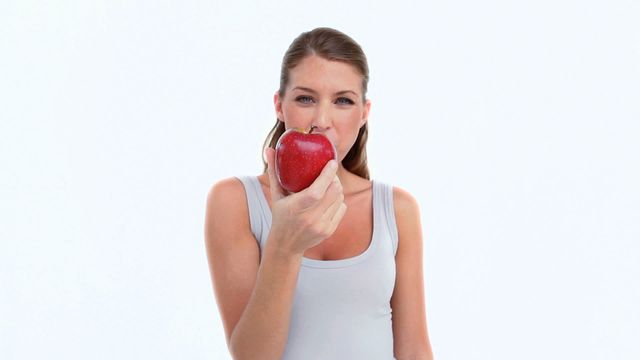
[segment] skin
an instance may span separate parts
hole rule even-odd
[[[302,256],[296,251],[281,252],[282,248],[292,249],[284,239],[301,239],[302,235],[273,237],[267,242],[268,246],[260,262],[256,240],[250,232],[244,189],[237,179],[229,178],[217,182],[208,193],[205,231],[206,245],[215,292],[230,350],[236,359],[265,358],[278,358],[285,344],[296,277]],[[278,118],[285,123],[285,128],[317,126],[336,146],[339,167],[335,172],[325,169],[314,189],[316,193],[325,194],[317,206],[319,214],[327,208],[337,222],[337,228],[325,224],[324,230],[331,236],[321,236],[326,240],[309,242],[318,245],[307,247],[304,256],[312,258],[347,258],[362,253],[368,246],[372,228],[370,217],[372,204],[371,182],[347,171],[340,164],[356,140],[359,128],[365,124],[368,118],[371,101],[362,102],[361,75],[349,64],[327,60],[311,55],[290,71],[290,82],[284,96],[274,95],[274,106]],[[398,230],[398,247],[396,255],[396,282],[391,300],[393,315],[394,356],[400,360],[432,360],[433,356],[427,330],[422,265],[422,237],[418,202],[407,192],[394,186],[394,208]],[[305,191],[285,198],[281,192],[272,168],[274,151],[268,148],[266,155],[269,172],[258,177],[273,214],[284,213],[283,205],[315,200]],[[279,235],[302,227],[293,223],[279,224],[273,223],[272,232],[277,227]],[[343,201],[347,206],[343,213],[337,210]],[[350,89],[353,93],[335,94]],[[314,91],[296,89],[303,86]],[[304,220],[297,224],[309,224]]]

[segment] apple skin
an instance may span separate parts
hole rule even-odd
[[[313,133],[314,128],[314,127],[308,132],[301,128],[290,128],[283,133],[276,144],[275,153],[275,169],[278,180],[283,189],[291,193],[296,193],[310,186],[322,171],[327,162],[333,159],[337,160],[337,154],[336,149],[332,142],[322,133]]]

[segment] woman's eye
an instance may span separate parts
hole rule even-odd
[[[301,103],[306,103],[306,101],[301,101],[304,99],[311,99],[310,97],[306,96],[300,96],[296,98],[296,101],[303,102]]]
[[[342,97],[337,99],[338,103],[343,104],[354,104],[354,103],[351,99],[344,97]],[[307,96],[300,96],[296,98],[296,101],[306,104],[307,104],[309,100],[312,100],[312,98]]]
[[[347,101],[346,102],[346,104],[354,104],[354,103],[351,99],[343,97],[342,97],[338,99],[338,101],[343,100]]]

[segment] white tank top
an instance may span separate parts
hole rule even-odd
[[[319,260],[303,257],[294,296],[288,338],[282,359],[289,360],[326,360],[349,359],[386,360],[395,359],[393,353],[392,311],[390,301],[395,283],[395,256],[398,239],[393,204],[392,186],[372,180],[373,232],[369,247],[363,253],[351,258],[336,260]],[[261,253],[265,246],[271,226],[271,212],[257,176],[241,176],[247,197],[251,229],[259,244]]]

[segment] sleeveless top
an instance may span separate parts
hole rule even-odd
[[[392,186],[372,180],[373,232],[369,247],[362,253],[351,258],[336,260],[320,260],[303,257],[294,294],[288,337],[282,359],[289,360],[323,360],[346,359],[389,360],[394,358],[393,353],[392,311],[390,301],[394,289],[396,272],[395,260],[398,238],[394,212]],[[262,252],[265,246],[271,226],[271,213],[266,197],[256,176],[236,177],[243,183],[247,198],[251,228]]]

